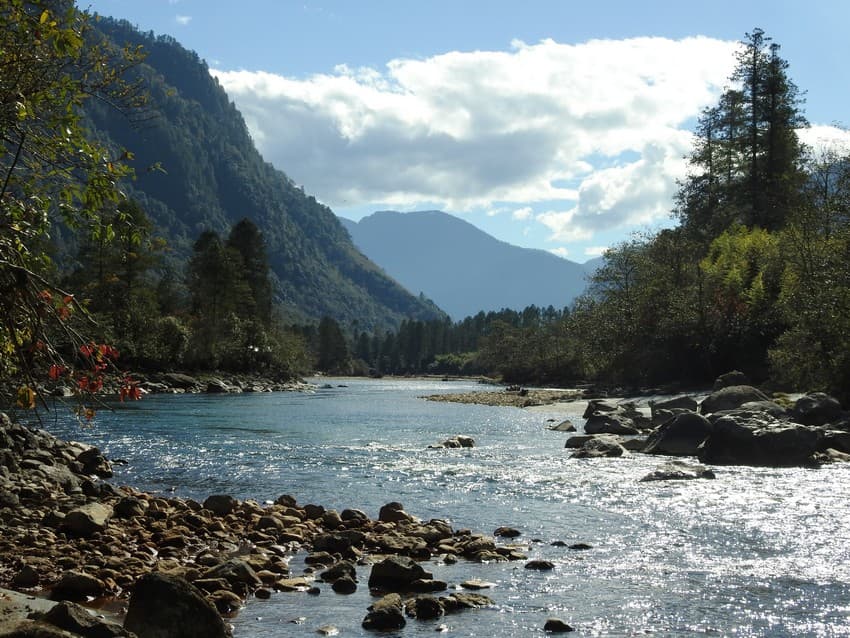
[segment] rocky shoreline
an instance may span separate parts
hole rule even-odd
[[[584,396],[583,391],[572,389],[541,389],[509,388],[504,390],[494,391],[477,391],[462,393],[450,393],[430,395],[422,397],[428,401],[486,405],[496,407],[511,407],[524,408],[555,404],[563,402],[576,401]]]
[[[211,495],[202,503],[191,499],[169,498],[111,485],[112,465],[97,448],[59,439],[46,432],[12,422],[5,414],[0,417],[0,587],[57,602],[47,611],[31,610],[31,605],[12,603],[13,595],[0,593],[0,636],[200,636],[210,637],[230,635],[226,619],[239,611],[249,596],[264,599],[276,595],[310,595],[325,586],[342,595],[360,588],[359,575],[368,571],[369,593],[382,596],[364,614],[363,626],[368,629],[399,629],[410,618],[432,618],[492,604],[475,583],[441,596],[449,585],[432,577],[419,563],[433,559],[450,565],[460,560],[485,562],[526,560],[521,546],[496,542],[496,535],[509,540],[514,535],[503,529],[493,536],[454,529],[444,520],[419,521],[398,503],[387,503],[374,519],[354,508],[339,512],[312,504],[300,504],[289,494],[263,504],[226,495]],[[95,617],[79,604],[116,609],[123,626]],[[289,559],[297,552],[306,552],[306,573],[290,574]]]

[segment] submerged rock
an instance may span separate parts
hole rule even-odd
[[[396,630],[405,627],[406,623],[403,611],[403,606],[401,597],[396,593],[391,593],[378,600],[368,608],[368,612],[362,623],[363,629],[382,631]]]
[[[641,479],[642,482],[673,480],[712,479],[716,478],[715,473],[710,469],[705,466],[687,464],[680,461],[672,461],[660,466]]]

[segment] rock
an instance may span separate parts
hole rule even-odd
[[[510,527],[503,526],[498,528],[494,532],[494,536],[508,538],[515,538],[521,535],[520,531],[514,528]]]
[[[659,481],[666,480],[686,480],[703,478],[706,479],[712,479],[717,478],[711,469],[701,465],[692,465],[677,461],[672,461],[658,467],[652,472],[641,479],[641,482]]]
[[[769,401],[752,401],[742,404],[738,409],[753,412],[764,412],[778,419],[785,419],[788,414],[787,410],[776,402],[768,400]]]
[[[416,579],[410,583],[409,590],[415,592],[422,593],[426,593],[438,591],[443,591],[447,589],[448,585],[445,581],[432,579]]]
[[[591,399],[588,404],[581,418],[588,419],[595,413],[611,413],[619,411],[619,407],[615,402],[604,399]]]
[[[413,521],[413,517],[411,515],[404,511],[402,504],[397,502],[389,502],[380,508],[378,520],[381,522],[409,522]]]
[[[766,395],[756,388],[748,385],[733,385],[725,387],[714,392],[704,399],[700,405],[700,413],[704,415],[722,411],[733,410],[748,402],[755,401],[768,401],[769,399]]]
[[[710,434],[713,426],[704,416],[691,412],[684,412],[673,417],[649,436],[643,451],[649,454],[661,454],[677,456],[695,456],[699,447]]]
[[[488,589],[496,586],[496,583],[485,581],[478,579],[468,579],[470,580],[463,581],[460,585],[463,589],[476,590]]]
[[[357,589],[357,582],[353,577],[347,576],[343,576],[333,581],[332,586],[332,590],[337,593],[346,595],[355,593]]]
[[[69,571],[62,574],[59,580],[52,588],[50,594],[50,599],[56,600],[83,601],[90,597],[92,598],[100,596],[106,593],[106,587],[103,581],[86,573],[78,571]]]
[[[649,438],[645,436],[637,436],[635,437],[629,437],[622,440],[620,442],[624,449],[631,452],[642,452],[646,446]]]
[[[112,638],[129,637],[134,636],[119,625],[107,622],[96,617],[85,608],[72,602],[61,602],[39,617],[39,619],[61,629],[80,635],[86,638]]]
[[[457,592],[442,598],[440,600],[444,607],[446,613],[454,613],[466,609],[473,609],[491,606],[494,604],[493,600],[484,595],[464,592]]]
[[[246,561],[236,558],[232,558],[209,569],[203,573],[203,578],[223,578],[232,586],[244,585],[249,589],[254,589],[263,585],[263,583],[251,566]]]
[[[586,434],[607,434],[630,435],[638,434],[639,430],[634,425],[633,420],[625,416],[618,414],[613,414],[595,413],[587,419],[584,429]]]
[[[615,438],[603,435],[594,437],[585,442],[581,448],[572,454],[570,458],[586,458],[619,457],[628,453],[625,449]]]
[[[97,447],[90,447],[82,452],[77,456],[76,461],[82,465],[83,471],[82,473],[88,475],[95,475],[101,478],[111,478],[113,474],[110,464]]]
[[[713,387],[713,391],[717,391],[727,387],[736,386],[749,385],[750,382],[747,376],[742,372],[735,370],[723,374],[716,378]]]
[[[323,625],[316,630],[317,634],[325,636],[335,636],[339,634],[339,630],[336,626],[332,625]]]
[[[564,420],[556,425],[550,427],[549,430],[553,431],[572,432],[576,432],[576,427],[572,422],[568,420]]]
[[[182,578],[156,573],[151,573],[143,576],[137,581],[129,602],[129,606],[124,623],[124,628],[135,633],[140,638],[227,638],[229,633],[221,617],[214,606],[202,595],[200,591]]]
[[[560,633],[571,632],[575,629],[562,620],[557,618],[549,618],[545,623],[543,628],[545,632]]]
[[[79,634],[74,634],[43,622],[30,620],[22,620],[0,634],[1,638],[79,638]]]
[[[217,378],[212,378],[207,383],[206,392],[212,394],[234,393],[238,389]]]
[[[677,410],[684,410],[694,412],[698,409],[698,403],[693,397],[685,395],[675,397],[659,401],[650,401],[649,404],[652,418],[654,419],[656,415],[659,411],[669,411],[673,412]]]
[[[720,416],[714,421],[711,434],[700,449],[698,457],[702,463],[762,466],[796,466],[813,464],[813,455],[818,449],[822,432],[802,425],[780,421],[765,413],[734,412]]]
[[[187,390],[198,388],[201,386],[200,382],[195,378],[185,374],[179,373],[163,373],[161,376],[162,381],[171,387]]]
[[[142,500],[133,496],[124,496],[114,507],[114,515],[119,518],[130,518],[144,515],[146,509]]]
[[[582,447],[588,441],[596,437],[595,435],[583,434],[578,434],[568,438],[565,443],[565,448],[572,449],[578,449]]]
[[[397,630],[402,628],[407,624],[403,613],[402,598],[396,593],[391,593],[380,599],[370,606],[367,614],[362,623],[363,629],[382,631]]]
[[[532,560],[526,563],[524,567],[527,569],[539,571],[550,571],[554,569],[555,565],[551,561],[536,559],[537,560]]]
[[[326,582],[333,582],[343,577],[347,577],[353,580],[356,578],[356,570],[354,565],[347,561],[342,561],[335,564],[320,574],[321,579]]]
[[[39,572],[29,565],[24,565],[14,576],[11,582],[13,586],[26,589],[36,587],[39,583]]]
[[[235,593],[227,589],[223,589],[212,592],[207,599],[213,604],[218,612],[223,615],[232,614],[239,611],[243,605],[242,598]]]
[[[72,510],[67,513],[62,523],[62,527],[71,535],[79,537],[87,538],[98,532],[103,532],[106,528],[109,520],[113,514],[113,509],[108,505],[96,502],[93,502]]]
[[[426,595],[422,595],[405,601],[404,607],[408,616],[420,620],[428,620],[442,617],[445,613],[445,609],[441,601],[432,596]]]
[[[368,587],[392,592],[409,591],[412,583],[420,579],[433,579],[432,574],[426,571],[420,565],[410,558],[402,556],[391,556],[372,566],[368,583]]]
[[[229,495],[209,495],[203,503],[203,507],[220,516],[225,516],[231,513],[239,504],[238,500]]]
[[[794,421],[803,425],[818,426],[824,425],[840,419],[844,413],[838,400],[823,393],[811,393],[797,399],[790,415]]]
[[[584,551],[592,549],[592,546],[586,543],[578,542],[568,546],[568,549],[575,551]]]

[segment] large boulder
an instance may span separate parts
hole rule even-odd
[[[635,426],[633,420],[623,415],[614,413],[606,413],[596,412],[587,419],[584,429],[586,434],[605,434],[634,435],[640,432]]]
[[[649,436],[643,451],[649,454],[660,454],[678,456],[695,456],[699,447],[712,431],[712,425],[704,416],[691,412],[683,412],[673,417]]]
[[[211,495],[206,498],[203,504],[203,507],[220,516],[225,516],[231,513],[238,505],[239,501],[230,495],[222,494],[217,495]]]
[[[230,635],[216,608],[202,594],[199,590],[184,579],[159,573],[151,573],[139,578],[129,601],[129,606],[124,623],[125,629],[133,632],[140,638],[226,638]]]
[[[588,404],[582,416],[582,418],[586,419],[598,412],[603,413],[611,413],[616,412],[620,409],[618,405],[615,401],[604,399],[591,399]]]
[[[110,519],[113,514],[113,509],[111,506],[97,502],[92,502],[72,510],[66,514],[62,524],[63,529],[73,536],[88,538],[97,532],[103,532],[106,528]]]
[[[262,581],[257,575],[253,568],[245,561],[237,558],[232,558],[209,569],[202,574],[203,578],[214,579],[220,578],[226,580],[232,587],[242,589],[239,585],[247,587],[249,590],[262,586]]]
[[[599,435],[601,436],[595,436],[586,441],[577,451],[572,454],[570,458],[601,458],[620,457],[627,453],[626,449],[621,445],[617,439],[611,436]]]
[[[841,418],[845,414],[838,400],[824,393],[811,393],[799,398],[796,402],[791,413],[792,418],[795,422],[806,425],[817,426],[828,424]]]
[[[93,598],[101,596],[105,594],[107,589],[105,583],[96,577],[86,573],[74,570],[63,573],[59,580],[51,589],[50,597],[52,600],[83,601],[89,598]]]
[[[699,458],[703,463],[762,466],[798,466],[811,464],[823,433],[814,428],[778,420],[766,413],[740,411],[722,415],[714,420],[711,433],[699,451]]]
[[[705,415],[717,412],[724,411],[733,410],[748,402],[759,401],[770,401],[766,395],[756,388],[748,385],[735,385],[722,388],[714,392],[704,399],[700,405],[700,413]]]
[[[433,579],[433,575],[412,559],[404,556],[391,556],[373,565],[368,582],[368,587],[391,592],[412,591],[412,582],[423,579]]]

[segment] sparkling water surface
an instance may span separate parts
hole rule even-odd
[[[453,586],[474,576],[497,584],[485,593],[497,602],[494,608],[461,612],[436,621],[411,621],[397,636],[433,634],[440,624],[450,636],[540,636],[547,617],[559,617],[587,636],[850,636],[850,465],[834,465],[820,469],[717,467],[717,480],[642,483],[638,481],[666,459],[636,454],[616,459],[572,460],[563,446],[568,434],[546,430],[549,419],[570,418],[581,429],[580,407],[563,406],[539,410],[428,402],[421,395],[482,389],[475,383],[420,380],[322,380],[314,393],[272,393],[229,395],[157,395],[101,413],[91,429],[52,415],[44,424],[52,433],[97,444],[111,458],[126,459],[113,481],[150,491],[199,499],[216,492],[262,501],[291,493],[300,504],[315,503],[334,509],[359,508],[375,518],[384,502],[399,501],[418,518],[447,518],[454,527],[490,533],[503,524],[520,529],[529,557],[554,561],[555,570],[543,573],[524,569],[522,562],[444,566],[433,560],[424,567]],[[372,599],[367,591],[368,567],[358,568],[359,591],[349,596],[335,594],[324,584],[320,596],[276,592],[269,601],[251,600],[233,622],[235,638],[313,636],[322,625],[336,625],[340,636],[374,636],[359,626]],[[457,434],[473,436],[476,448],[431,450],[426,447]],[[580,552],[550,545],[554,541],[589,543],[593,549]],[[291,560],[293,576],[303,570],[303,555]]]

